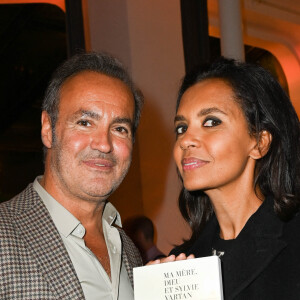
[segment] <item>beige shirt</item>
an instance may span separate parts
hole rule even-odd
[[[127,272],[124,265],[121,260],[121,241],[118,230],[112,226],[113,223],[121,227],[120,215],[111,203],[107,203],[104,210],[102,220],[104,235],[110,259],[111,271],[111,281],[110,279],[99,261],[90,249],[86,246],[83,238],[85,234],[85,229],[78,219],[73,216],[70,212],[59,203],[41,186],[39,182],[42,177],[37,177],[32,185],[41,198],[48,210],[68,252],[82,287],[86,300],[93,300],[99,299],[104,300],[134,300],[133,292]]]

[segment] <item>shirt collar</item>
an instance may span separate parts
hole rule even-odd
[[[33,183],[33,187],[36,191],[38,193],[50,214],[50,215],[53,220],[55,225],[59,231],[67,238],[73,231],[76,232],[75,228],[79,228],[80,221],[75,217],[63,206],[58,202],[42,187],[40,183],[42,176],[38,176]],[[106,221],[110,226],[116,225],[120,227],[122,226],[121,219],[120,215],[114,206],[109,202],[107,202],[104,209],[102,219]]]
[[[109,202],[107,202],[104,209],[103,214],[103,220],[104,220],[111,226],[116,225],[120,227],[122,227],[121,218],[119,213],[113,205]]]
[[[37,192],[41,198],[46,207],[49,212],[52,219],[59,232],[63,234],[67,238],[81,222],[75,217],[63,206],[58,202],[42,187],[40,183],[42,176],[38,176],[33,183],[33,187]]]

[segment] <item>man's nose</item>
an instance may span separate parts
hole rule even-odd
[[[108,129],[100,128],[100,129],[94,132],[91,136],[91,141],[90,145],[92,149],[97,150],[103,153],[107,153],[111,152],[113,148],[112,144],[111,137],[110,133]]]

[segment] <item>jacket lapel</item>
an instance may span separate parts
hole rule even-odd
[[[208,222],[200,236],[189,250],[185,252],[187,256],[194,253],[195,257],[202,257],[211,256],[212,254],[212,245],[214,236],[219,233],[219,227],[218,222],[215,216],[216,215],[213,215]]]
[[[125,233],[123,229],[122,229],[118,227],[117,228],[120,234],[120,236],[122,243],[122,263],[124,263],[126,269],[132,286],[132,288],[134,284],[133,281],[133,268],[136,267],[142,266],[143,262],[139,252],[133,243],[130,239]]]
[[[233,299],[254,280],[259,276],[259,275],[287,245],[284,241],[280,240],[283,228],[283,224],[274,213],[270,203],[263,203],[261,208],[251,217],[242,231],[236,240],[232,248],[225,255],[222,259],[223,265],[223,271],[225,275],[224,282],[225,299]],[[270,201],[266,199],[265,201]]]
[[[51,288],[53,293],[60,299],[84,299],[83,291],[74,269],[71,261],[58,232],[46,208],[37,194],[33,189],[31,184],[19,197],[19,211],[16,212],[15,219],[15,223],[27,246],[32,256],[36,261],[40,268],[41,272]]]
[[[233,299],[251,283],[273,260],[286,246],[286,242],[280,239],[282,235],[284,223],[275,215],[273,208],[273,201],[266,198],[264,202],[255,214],[253,214],[235,241],[231,249],[222,258],[222,273],[226,274],[223,278],[223,287],[225,299]],[[188,255],[192,253],[197,257],[212,256],[212,249],[213,239],[219,232],[219,226],[216,217],[212,216],[201,235],[193,245],[186,253]]]

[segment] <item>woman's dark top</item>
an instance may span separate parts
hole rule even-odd
[[[178,246],[170,252],[177,255],[184,251],[187,255],[193,254],[197,257],[209,256],[215,254],[220,257],[222,266],[223,287],[225,300],[296,300],[300,300],[300,218],[298,214],[290,222],[282,222],[275,214],[273,208],[273,199],[267,198],[259,208],[250,218],[236,239],[227,241],[222,241],[219,237],[219,226],[215,215],[210,219],[200,236],[188,250],[182,251],[182,246]]]

